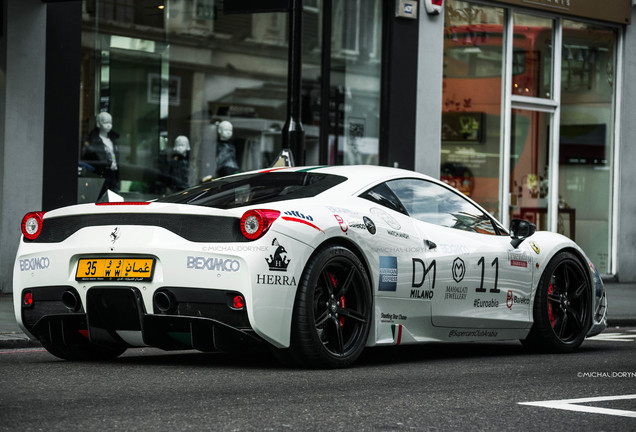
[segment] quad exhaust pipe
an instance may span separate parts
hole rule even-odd
[[[81,307],[81,301],[77,292],[69,289],[62,293],[62,303],[69,311],[74,312],[78,311]]]
[[[168,313],[176,311],[178,304],[172,293],[168,291],[157,291],[154,295],[154,305],[157,310],[163,313]]]

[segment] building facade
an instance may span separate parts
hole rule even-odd
[[[636,146],[629,140],[636,125],[629,117],[636,104],[636,38],[631,23],[632,6],[629,0],[613,0],[614,7],[605,9],[595,0],[485,1],[444,0],[440,13],[429,13],[423,0],[324,0],[241,2],[214,0],[94,0],[72,1],[4,0],[0,24],[0,221],[0,287],[3,293],[12,292],[11,277],[21,218],[27,211],[98,201],[108,187],[129,200],[151,199],[227,173],[271,166],[280,154],[288,118],[290,62],[300,62],[299,112],[304,141],[294,158],[306,164],[376,164],[403,167],[439,177],[477,201],[507,225],[512,218],[530,219],[541,229],[561,232],[578,242],[606,276],[636,282],[636,206],[633,193]],[[301,5],[300,52],[289,51],[294,32],[287,4]],[[98,136],[105,122],[112,126],[105,152]],[[245,13],[255,5],[270,5],[268,12]],[[233,129],[230,137],[220,129],[229,123]]]

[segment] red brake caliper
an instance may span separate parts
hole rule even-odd
[[[337,281],[335,277],[332,273],[328,273],[328,275],[330,279],[334,289],[334,291],[337,286]],[[345,308],[345,298],[346,297],[342,296],[339,301],[340,305],[341,308]],[[343,317],[339,318],[339,320],[340,326],[343,327],[344,325],[345,319],[346,318]]]
[[[554,328],[556,320],[553,313],[552,309],[552,305],[550,301],[548,299],[548,314],[551,325]],[[551,282],[549,283],[548,292],[548,297],[550,297],[553,293],[553,286]]]
[[[343,295],[340,299],[340,305],[343,309],[344,308],[346,307],[345,302],[345,298]],[[342,318],[339,318],[339,322],[341,327],[343,327],[345,322],[345,318],[344,317],[340,317]]]

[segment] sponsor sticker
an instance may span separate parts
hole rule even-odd
[[[271,254],[265,259],[271,272],[275,272],[278,274],[256,274],[256,283],[264,285],[293,286],[296,286],[296,281],[295,276],[289,276],[282,273],[287,271],[291,259],[287,257],[287,250],[278,241],[275,237],[272,242],[272,246],[276,247],[273,254]]]
[[[275,274],[257,274],[256,284],[269,285],[292,286],[296,285],[296,280],[294,276],[281,275]]]
[[[532,258],[522,251],[518,250],[508,251],[508,256],[511,267],[516,267],[521,270],[531,270]]]
[[[291,211],[286,211],[285,210],[284,215],[293,217],[305,220],[312,222],[314,220],[312,216],[303,214],[298,211],[294,210],[289,210]]]
[[[328,207],[326,208],[334,214],[343,214],[351,216],[359,216],[359,213],[353,210],[346,208],[330,206],[326,206]]]
[[[458,337],[497,337],[498,333],[496,330],[484,330],[478,329],[480,330],[451,330],[448,336],[449,338]]]
[[[405,315],[398,313],[399,314],[393,313],[386,313],[382,312],[380,318],[381,322],[385,323],[390,322],[394,322],[395,320],[399,320],[404,321],[408,319],[409,318]]]
[[[306,215],[295,210],[285,211],[283,214],[282,219],[289,222],[294,222],[303,224],[313,228],[321,232],[323,231],[317,226],[313,222],[313,217],[309,215]]]
[[[405,233],[392,230],[387,230],[387,234],[391,236],[399,238],[408,239],[409,237],[409,235]]]
[[[186,268],[190,269],[229,272],[238,272],[240,269],[240,262],[235,259],[229,259],[214,257],[204,257],[188,256],[187,261]]]
[[[41,270],[48,269],[50,265],[50,259],[47,257],[36,257],[28,259],[20,259],[19,261],[20,271],[26,271]]]
[[[334,216],[338,223],[343,233],[347,234],[349,227],[347,223],[342,217],[338,215],[334,215]]]
[[[464,261],[460,258],[458,257],[453,261],[452,270],[452,276],[456,283],[460,283],[463,279],[465,275],[466,269]]]
[[[286,256],[287,252],[283,246],[279,244],[279,243],[275,237],[272,242],[272,246],[276,247],[274,254],[270,254],[269,258],[264,258],[267,263],[270,271],[285,272],[287,271],[287,268],[291,260]]]
[[[499,301],[496,299],[483,300],[481,299],[475,299],[473,303],[473,307],[476,308],[498,308],[499,306]]]
[[[444,296],[444,300],[465,300],[467,297],[468,287],[460,286],[447,286]]]
[[[433,289],[435,288],[436,276],[436,260],[432,260],[426,268],[424,261],[418,258],[412,258],[412,288],[410,292],[410,298],[428,300],[432,300],[434,293]],[[427,276],[431,282],[431,290],[423,289],[416,289],[423,286]]]
[[[398,274],[397,257],[393,256],[379,256],[379,291],[396,291],[397,287]]]
[[[410,294],[410,298],[426,300],[432,300],[432,299],[434,295],[434,291],[433,290],[429,290],[411,289]]]
[[[370,213],[373,215],[378,217],[382,219],[387,225],[395,230],[397,230],[401,229],[401,225],[395,219],[382,209],[374,207],[370,209]]]
[[[376,232],[376,227],[373,221],[369,218],[365,216],[363,217],[363,221],[369,233],[373,234],[373,236]]]
[[[507,291],[506,301],[506,305],[508,309],[512,309],[512,305],[519,304],[527,306],[530,304],[530,299],[526,297],[522,297],[514,295],[511,289]]]
[[[351,220],[349,221],[348,222],[348,226],[351,228],[360,230],[365,231],[367,230],[367,227],[362,220]]]

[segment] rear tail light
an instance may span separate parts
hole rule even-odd
[[[44,212],[29,212],[23,217],[21,225],[22,234],[29,240],[35,240],[39,235],[42,229],[43,220]]]
[[[246,211],[241,218],[240,225],[242,234],[249,240],[256,240],[265,234],[272,224],[279,216],[281,212],[274,210],[270,210],[255,209]]]
[[[244,297],[240,295],[235,295],[237,296],[234,296],[232,303],[233,308],[239,310],[244,308],[245,306],[245,301]]]
[[[32,292],[30,291],[26,291],[24,292],[23,301],[23,307],[25,307],[27,308],[32,306],[33,304],[33,299]]]

